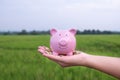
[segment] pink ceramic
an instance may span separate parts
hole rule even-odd
[[[50,43],[50,48],[52,49],[53,53],[53,55],[65,55],[70,56],[68,55],[73,55],[73,51],[75,50],[76,46],[76,40],[75,36],[76,34],[76,30],[75,29],[65,30],[61,30],[51,29],[50,32],[51,36]]]

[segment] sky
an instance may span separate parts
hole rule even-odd
[[[88,29],[110,30],[113,31],[120,31],[120,0],[0,0],[0,31],[19,31],[25,29],[29,31],[34,30],[48,30],[53,28],[60,29],[69,29],[73,28],[81,30]]]

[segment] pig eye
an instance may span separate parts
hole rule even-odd
[[[67,34],[64,36],[69,36]]]
[[[61,36],[61,34],[58,35]]]

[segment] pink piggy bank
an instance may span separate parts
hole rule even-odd
[[[53,52],[53,55],[64,55],[68,56],[73,55],[73,51],[75,50],[76,46],[76,40],[75,36],[76,34],[76,30],[75,29],[65,30],[61,30],[51,29],[50,32],[51,36],[50,43],[50,47]]]

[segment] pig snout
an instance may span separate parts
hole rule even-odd
[[[62,46],[66,46],[67,45],[67,41],[65,39],[61,39],[59,42],[59,45]]]

